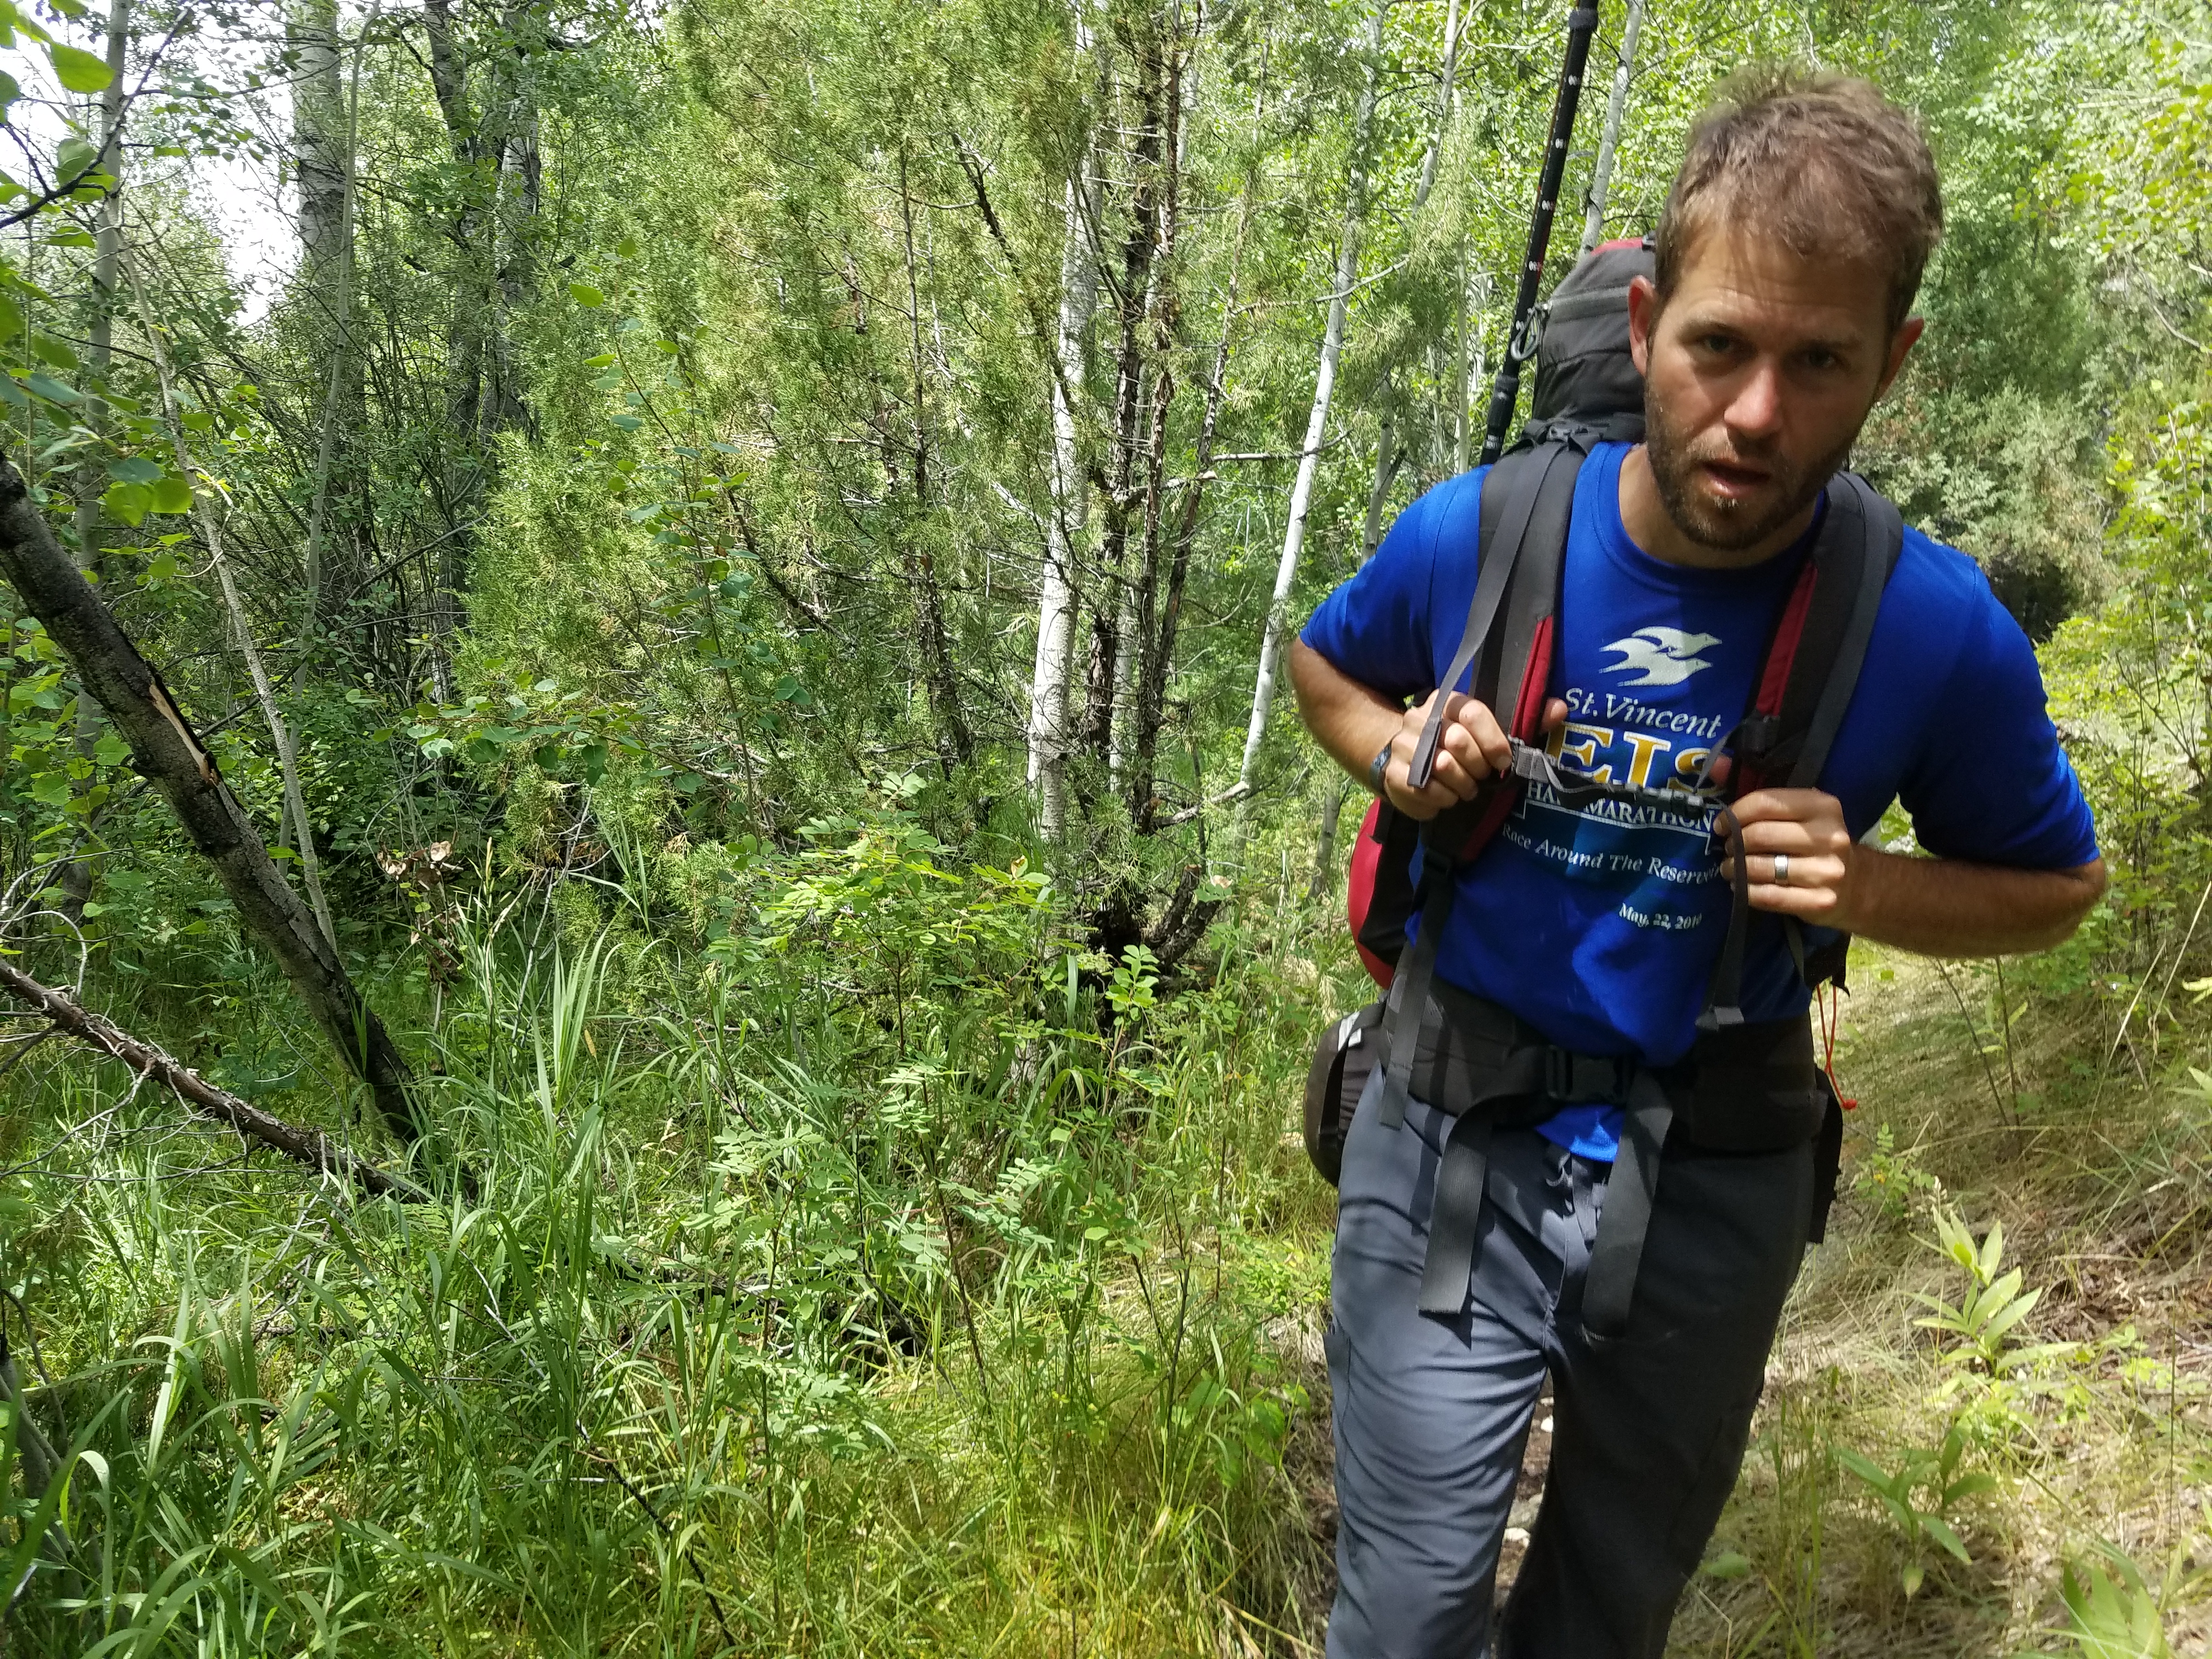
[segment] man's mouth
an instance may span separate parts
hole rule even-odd
[[[1749,497],[1766,487],[1771,482],[1771,474],[1765,469],[1713,460],[1699,462],[1699,470],[1712,493],[1724,500],[1735,501]]]

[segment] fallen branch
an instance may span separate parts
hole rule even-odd
[[[0,576],[76,665],[82,691],[104,708],[117,733],[130,744],[134,768],[162,795],[198,851],[210,860],[234,906],[240,927],[271,953],[313,1018],[348,1067],[368,1086],[380,1115],[403,1140],[417,1138],[407,1063],[378,1017],[353,984],[332,940],[277,872],[256,829],[160,678],[52,533],[17,470],[0,457]]]
[[[51,1023],[51,1027],[161,1083],[199,1111],[228,1123],[244,1138],[263,1144],[316,1170],[340,1177],[368,1194],[415,1202],[435,1202],[432,1194],[410,1181],[368,1164],[319,1131],[289,1123],[209,1083],[155,1046],[128,1036],[102,1016],[82,1006],[68,992],[45,986],[4,961],[0,961],[0,987]]]

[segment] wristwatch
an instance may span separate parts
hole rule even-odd
[[[1380,797],[1384,792],[1384,780],[1393,751],[1395,738],[1384,744],[1371,763],[1368,770],[1368,781],[1370,792]]]

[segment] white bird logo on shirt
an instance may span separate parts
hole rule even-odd
[[[1701,649],[1723,642],[1717,635],[1686,633],[1676,629],[1655,626],[1638,629],[1633,635],[1602,647],[1606,652],[1621,653],[1623,659],[1605,670],[1608,672],[1640,672],[1640,677],[1626,683],[1630,686],[1676,685],[1711,664],[1694,654]]]

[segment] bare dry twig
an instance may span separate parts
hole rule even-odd
[[[51,1022],[51,1027],[164,1085],[196,1109],[226,1122],[246,1139],[270,1146],[307,1165],[337,1176],[372,1194],[415,1202],[435,1202],[434,1195],[412,1182],[368,1164],[318,1130],[289,1123],[212,1085],[154,1045],[126,1035],[101,1015],[82,1007],[70,993],[44,985],[5,961],[0,961],[0,988]]]

